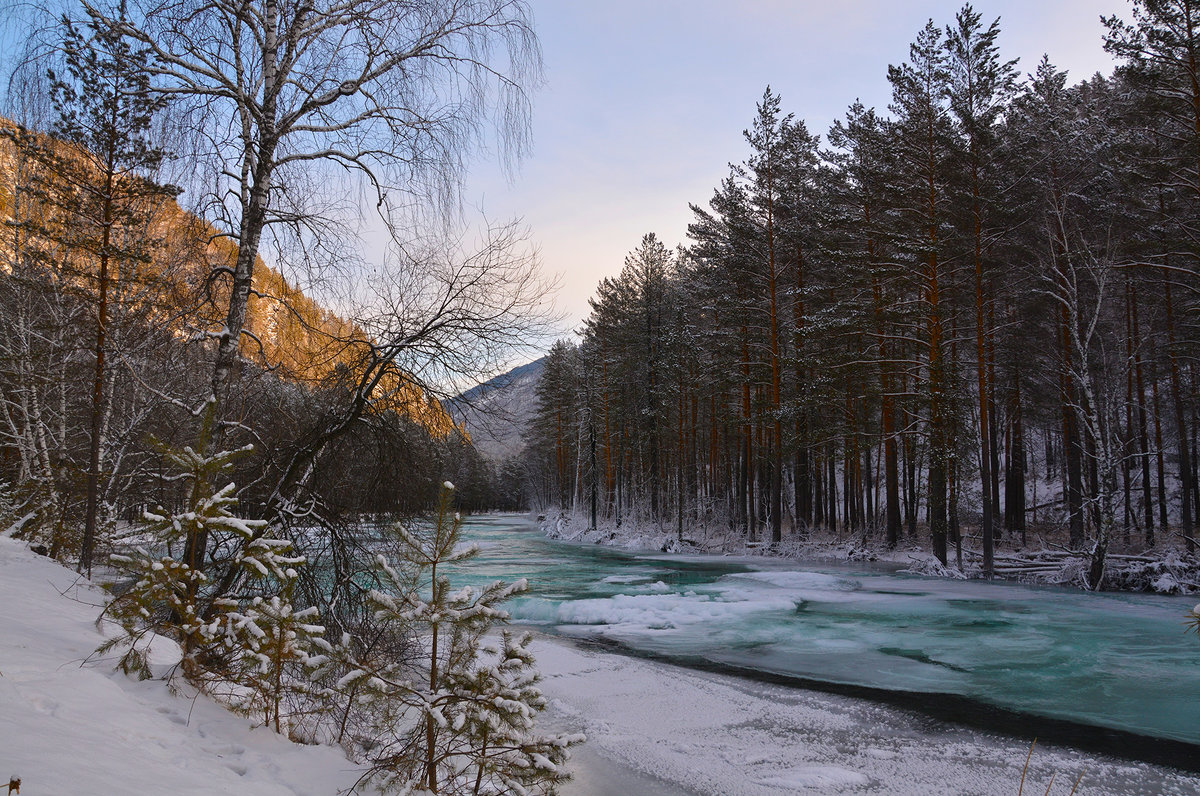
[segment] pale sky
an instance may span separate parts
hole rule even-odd
[[[806,121],[811,132],[822,135],[856,98],[886,114],[890,95],[886,67],[906,60],[909,44],[928,18],[945,27],[962,4],[957,0],[528,0],[544,53],[546,85],[534,96],[533,151],[510,182],[486,157],[474,162],[464,197],[468,218],[480,211],[495,222],[519,217],[530,229],[545,271],[561,278],[556,304],[564,316],[563,333],[576,329],[588,312],[587,302],[601,279],[619,273],[626,254],[652,231],[670,247],[685,242],[690,202],[705,206],[731,162],[740,162],[747,154],[742,135],[767,84],[782,96],[784,110]],[[1019,58],[1022,74],[1033,70],[1044,52],[1076,82],[1114,67],[1102,46],[1101,13],[1129,17],[1129,0],[976,0],[985,24],[1000,16],[1002,57]],[[14,26],[0,24],[0,48],[10,42]],[[16,8],[0,0],[7,13]]]
[[[742,135],[767,84],[782,96],[784,110],[804,119],[812,132],[823,134],[856,98],[884,113],[890,98],[886,67],[906,60],[910,42],[929,18],[945,27],[963,3],[949,0],[594,0],[529,0],[544,53],[546,85],[535,97],[533,151],[510,184],[489,164],[476,164],[465,200],[494,219],[521,217],[531,229],[546,271],[561,274],[562,286],[556,302],[565,315],[564,331],[576,328],[588,312],[587,301],[602,278],[619,273],[625,257],[647,232],[654,232],[670,247],[685,241],[690,202],[705,205],[729,167],[746,156]],[[1000,16],[1002,57],[1019,59],[1021,74],[1033,71],[1044,52],[1074,83],[1114,67],[1103,47],[1100,14],[1129,18],[1128,0],[980,0],[973,4],[987,23]]]

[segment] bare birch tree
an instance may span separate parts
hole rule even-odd
[[[175,99],[191,132],[202,184],[193,200],[197,211],[238,247],[234,266],[217,265],[212,276],[224,285],[224,325],[212,334],[217,341],[211,384],[214,407],[227,397],[245,326],[257,260],[265,244],[300,243],[312,252],[335,244],[338,183],[347,174],[366,187],[389,226],[407,203],[430,199],[444,207],[453,207],[465,162],[493,122],[501,154],[510,164],[528,145],[530,91],[540,78],[540,50],[523,0],[351,0],[335,3],[306,0],[139,0],[130,4],[128,22],[106,9],[84,3],[89,16],[150,49],[155,57],[151,70],[157,90]]]

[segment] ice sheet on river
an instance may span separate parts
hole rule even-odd
[[[770,674],[894,692],[947,694],[1033,715],[1200,744],[1200,641],[1184,631],[1184,616],[1195,600],[1138,594],[1099,594],[1007,584],[937,580],[862,568],[812,567],[783,560],[648,555],[548,540],[517,519],[481,523],[468,531],[487,545],[473,566],[478,579],[529,577],[533,591],[510,606],[514,617],[558,633],[618,642],[630,648],[678,660],[705,662]]]
[[[546,695],[551,699],[550,721],[558,728],[585,731],[589,740],[573,764],[579,780],[565,790],[566,796],[776,796],[789,793],[878,794],[897,796],[960,794],[1011,796],[1017,792],[1028,747],[1025,742],[944,724],[913,714],[860,700],[753,682],[574,646],[569,642],[544,637],[533,644]],[[1094,796],[1145,794],[1192,796],[1200,792],[1200,777],[1146,764],[1124,762],[1039,744],[1031,761],[1025,792],[1044,794],[1052,776],[1056,777],[1051,794],[1067,795],[1077,776],[1084,775],[1078,793]]]

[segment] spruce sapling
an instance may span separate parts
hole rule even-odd
[[[446,570],[477,555],[477,547],[460,545],[461,516],[451,511],[453,484],[444,483],[432,528],[394,527],[401,549],[396,567],[381,556],[377,562],[386,591],[374,590],[369,597],[378,618],[413,640],[414,652],[404,660],[381,665],[359,664],[338,683],[341,689],[357,688],[360,700],[376,705],[379,736],[370,777],[384,789],[407,793],[468,794],[552,794],[569,776],[563,767],[570,746],[583,741],[583,736],[541,735],[535,731],[535,718],[546,706],[528,647],[532,637],[503,630],[498,637],[487,635],[509,618],[499,605],[527,588],[527,581],[497,582],[483,588],[452,588]]]

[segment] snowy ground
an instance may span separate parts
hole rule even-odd
[[[552,701],[552,722],[558,727],[584,730],[589,739],[580,753],[578,779],[565,793],[586,796],[641,794],[725,796],[767,796],[783,794],[877,794],[923,796],[936,794],[1016,796],[1029,746],[1023,741],[980,733],[866,701],[805,691],[664,665],[543,638],[532,647],[545,680],[542,689]],[[1194,795],[1200,793],[1200,777],[1146,764],[1112,760],[1072,750],[1037,746],[1030,765],[1024,793],[1067,795],[1080,774],[1079,796],[1127,796],[1131,794]]]
[[[778,546],[748,541],[742,534],[707,528],[685,530],[683,545],[678,542],[672,529],[647,526],[626,520],[620,528],[602,522],[597,529],[589,529],[586,517],[563,514],[538,517],[538,525],[551,538],[631,549],[725,555],[762,555],[813,561],[846,562],[880,562],[922,575],[957,578],[979,577],[983,569],[979,539],[964,532],[962,569],[958,568],[953,542],[948,552],[949,566],[942,566],[927,545],[913,537],[906,537],[893,549],[889,549],[881,535],[864,536],[857,533],[835,533],[825,529],[813,529],[806,539],[786,534]],[[1135,544],[1127,551],[1117,539],[1109,548],[1108,574],[1105,588],[1155,591],[1170,594],[1200,593],[1200,563],[1194,555],[1187,555],[1178,540],[1162,543],[1147,552]],[[997,566],[1016,561],[1066,554],[1066,537],[1029,533],[1026,545],[1014,537],[996,540]],[[1043,571],[1009,575],[997,570],[997,576],[1033,583],[1081,585],[1084,567],[1083,558],[1073,558]],[[1146,558],[1140,562],[1119,561],[1120,554],[1135,553]]]
[[[103,595],[80,581],[73,572],[29,551],[22,543],[0,537],[0,701],[0,788],[5,775],[22,778],[21,793],[31,796],[195,794],[235,793],[241,796],[330,796],[354,784],[361,772],[336,749],[296,745],[265,728],[252,729],[249,721],[188,690],[176,696],[162,680],[136,681],[113,671],[112,661],[86,660],[103,639],[94,624]]]
[[[730,796],[803,793],[954,794],[1016,794],[1027,749],[1023,742],[988,736],[868,702],[769,685],[632,658],[556,639],[540,638],[534,648],[552,706],[546,718],[549,728],[589,734],[571,764],[577,778],[565,791],[568,796]],[[123,795],[236,793],[240,796],[332,796],[352,786],[361,772],[336,749],[296,745],[194,693],[173,694],[161,680],[138,682],[112,672],[111,661],[87,660],[102,638],[93,623],[103,595],[79,582],[75,574],[5,538],[0,541],[0,775],[21,776],[23,794],[92,794]],[[1200,777],[1146,765],[1107,760],[1067,750],[1037,749],[1025,792],[1044,793],[1052,775],[1058,774],[1052,793],[1068,794],[1074,778],[1083,773],[1080,796],[1200,793]]]
[[[748,542],[743,535],[708,528],[684,530],[684,545],[679,545],[671,528],[661,529],[626,520],[620,528],[602,522],[598,529],[588,529],[586,518],[568,515],[551,515],[537,520],[539,525],[550,538],[606,545],[634,550],[657,550],[667,552],[691,552],[732,555],[774,555],[812,560],[847,561],[879,561],[924,570],[937,562],[932,553],[910,539],[906,539],[894,549],[888,549],[881,539],[864,539],[848,534],[835,535],[823,529],[814,529],[808,539],[802,542],[792,535],[785,536],[783,543],[775,550],[760,542]]]

